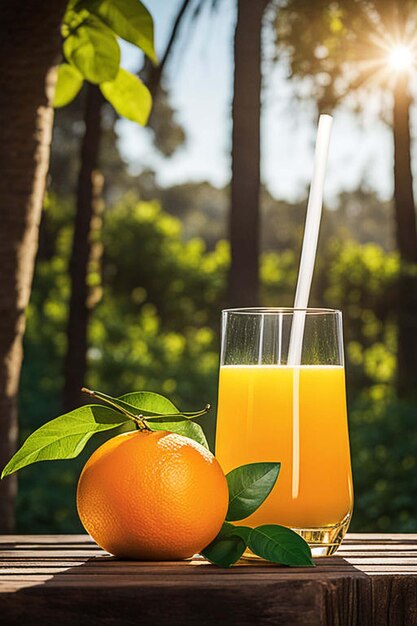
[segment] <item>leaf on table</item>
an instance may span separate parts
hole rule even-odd
[[[248,539],[248,547],[257,555],[269,561],[289,566],[314,566],[310,548],[303,538],[289,528],[277,525],[263,525],[256,528],[252,529]]]
[[[59,65],[53,105],[56,109],[67,105],[77,96],[83,84],[84,78],[76,67],[67,63]]]
[[[164,430],[185,436],[199,443],[207,449],[209,448],[205,435],[200,425],[185,418],[177,417],[179,418],[169,418],[168,420],[163,418],[150,420],[145,420],[148,426],[152,431]]]
[[[107,81],[113,81],[117,76],[120,64],[120,49],[116,38],[111,30],[98,19],[93,16],[89,16],[73,31],[64,39],[63,48],[65,58],[79,70],[85,79],[92,83],[97,84]]]
[[[247,542],[251,529],[243,526],[235,526],[225,522],[217,536],[207,547],[202,550],[201,554],[213,564],[220,567],[229,568],[241,558],[247,546]]]
[[[226,520],[233,521],[244,519],[254,512],[265,500],[273,488],[279,475],[280,467],[280,463],[274,462],[264,462],[260,463],[254,463],[241,466],[233,470],[226,475],[229,489],[229,508],[226,516]]]
[[[95,433],[115,428],[126,422],[128,418],[115,410],[98,405],[86,405],[60,416],[45,424],[30,435],[2,471],[2,478],[30,464],[40,461],[75,458],[82,451],[88,441]]]

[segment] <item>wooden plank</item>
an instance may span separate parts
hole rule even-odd
[[[77,543],[88,543],[92,544],[94,543],[91,537],[86,534],[62,534],[58,535],[0,535],[0,545],[4,543],[23,544],[33,543],[40,544],[55,544],[68,543],[72,544]]]
[[[345,538],[343,545],[351,543],[359,543],[363,542],[368,543],[375,541],[382,543],[391,542],[401,540],[405,540],[408,542],[415,542],[417,539],[417,533],[357,533],[348,533]]]
[[[18,536],[0,537],[0,613],[6,626],[44,625],[58,621],[61,625],[111,626],[130,624],[169,626],[210,625],[247,626],[299,626],[417,626],[417,535],[350,535],[336,556],[317,560],[317,568],[286,568],[263,562],[246,561],[229,570],[215,568],[200,557],[188,561],[153,563],[118,561],[98,548],[88,536]]]
[[[32,626],[51,624],[57,621],[63,626],[76,624],[80,626],[95,624],[131,624],[167,626],[180,625],[210,625],[226,624],[248,626],[276,623],[297,626],[317,626],[316,618],[320,608],[318,590],[309,582],[305,583],[296,581],[292,589],[292,598],[288,597],[286,585],[242,584],[237,602],[236,587],[228,585],[212,587],[171,583],[160,587],[147,585],[142,587],[132,583],[119,587],[86,586],[82,591],[70,587],[62,594],[56,594],[55,589],[46,583],[40,592],[39,588],[27,589],[19,604],[15,603],[11,615],[9,603],[1,606],[3,616],[8,609],[9,626],[25,623],[25,612],[22,607],[28,603],[32,605]],[[300,614],[299,606],[305,608]]]

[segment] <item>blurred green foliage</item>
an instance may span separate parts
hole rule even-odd
[[[128,195],[106,211],[103,235],[104,251],[101,301],[93,312],[90,327],[90,339],[88,385],[112,394],[141,389],[161,391],[185,410],[198,409],[209,401],[213,407],[212,414],[201,421],[212,446],[214,441],[220,317],[229,262],[229,245],[222,240],[208,250],[202,239],[184,240],[180,221],[162,210],[157,202],[139,202],[134,195]],[[396,334],[394,310],[398,257],[374,244],[363,244],[332,238],[319,256],[312,304],[342,308],[344,313],[351,442],[356,498],[352,529],[358,531],[417,531],[416,470],[417,431],[415,427],[417,407],[400,403],[394,396],[393,383],[395,373]],[[71,237],[71,207],[49,196],[41,232],[41,242],[28,318],[20,399],[21,433],[22,440],[34,429],[60,412],[61,371],[66,342],[65,330],[69,289],[67,271]],[[22,532],[73,532],[81,529],[75,510],[75,490],[78,474],[87,456],[103,439],[97,438],[77,460],[36,464],[21,471],[18,504],[18,530]],[[264,305],[291,305],[299,256],[291,248],[280,253],[264,252],[261,265],[262,297]],[[90,277],[93,284],[97,279],[93,272]]]

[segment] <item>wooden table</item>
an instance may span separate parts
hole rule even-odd
[[[358,535],[350,534],[336,556],[317,560],[317,567],[313,569],[278,567],[268,563],[252,564],[245,562],[228,570],[217,569],[199,557],[183,562],[150,563],[118,561],[101,550],[85,535],[42,536],[0,536],[0,624],[6,626],[23,625],[93,626],[97,625],[184,626],[238,626],[328,626],[417,626],[417,535]]]

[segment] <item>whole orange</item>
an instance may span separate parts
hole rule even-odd
[[[224,474],[218,462],[210,452],[198,443],[188,438],[168,432],[135,431],[118,435],[105,443],[94,452],[82,470],[77,489],[77,505],[79,516],[86,530],[101,547],[118,557],[142,560],[171,560],[187,558],[200,551],[215,538],[225,518],[228,506],[228,487]]]

